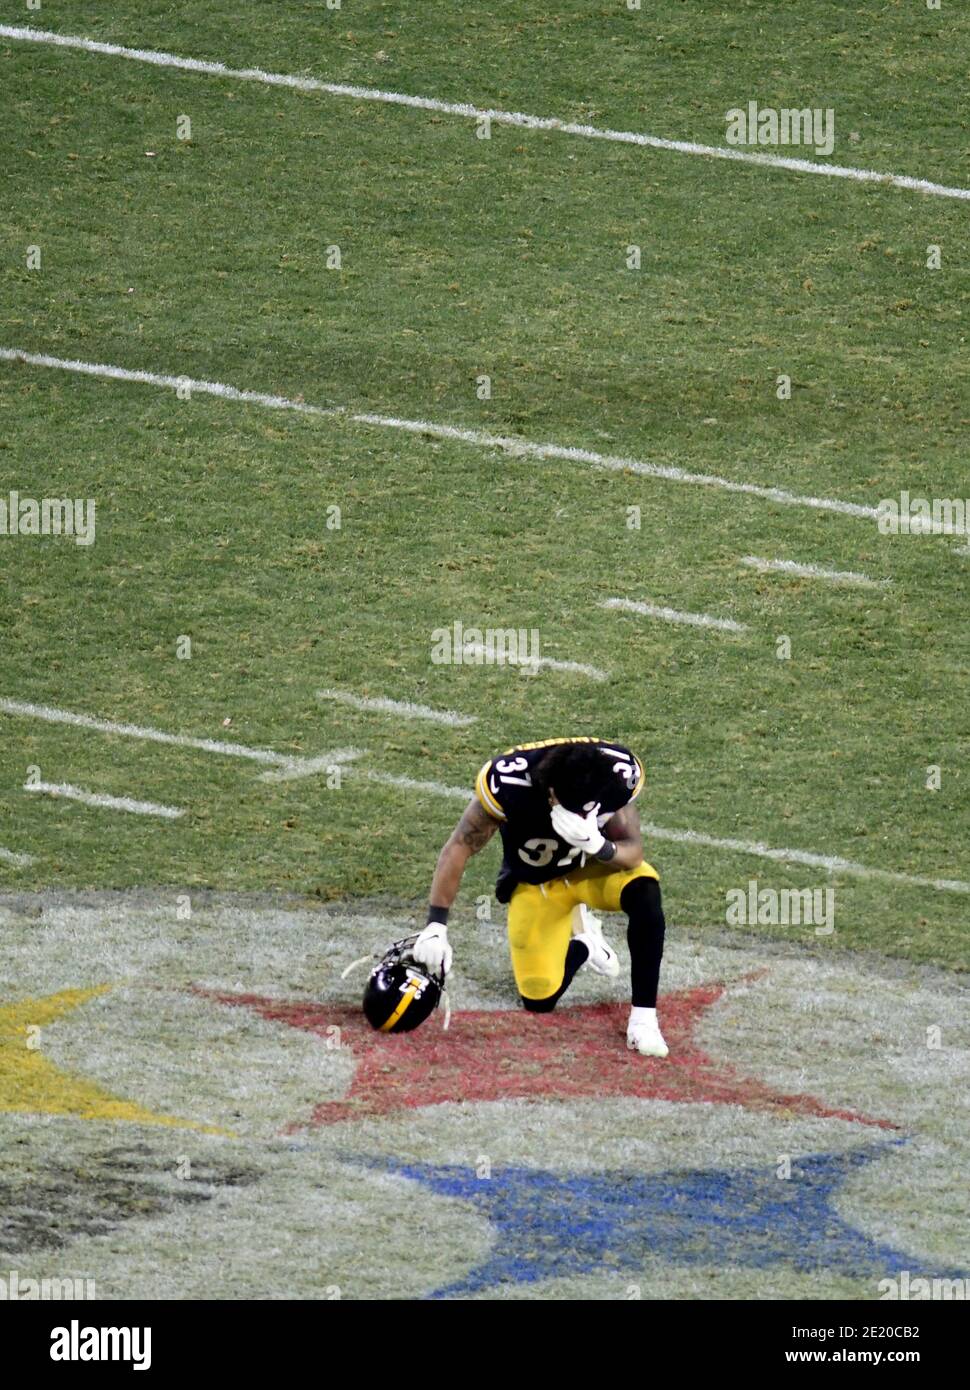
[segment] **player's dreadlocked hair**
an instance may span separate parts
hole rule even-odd
[[[532,772],[533,785],[544,793],[551,789],[555,792],[557,798],[567,809],[580,812],[585,802],[602,800],[611,785],[611,763],[602,751],[602,745],[582,743],[554,745],[541,759]]]

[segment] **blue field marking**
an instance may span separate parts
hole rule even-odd
[[[902,1272],[921,1273],[919,1259],[874,1240],[842,1219],[832,1202],[848,1176],[891,1152],[901,1140],[842,1152],[813,1154],[794,1160],[790,1179],[779,1178],[774,1167],[706,1169],[645,1174],[620,1171],[567,1175],[515,1166],[493,1168],[491,1178],[479,1178],[473,1169],[456,1166],[357,1159],[410,1179],[443,1196],[468,1201],[490,1221],[495,1241],[488,1258],[463,1277],[426,1295],[435,1299],[469,1295],[504,1284],[526,1284],[548,1279],[641,1270],[653,1263],[680,1266],[725,1266],[755,1269],[782,1266],[795,1272],[877,1280]],[[963,1272],[934,1269],[932,1275],[946,1278],[965,1277]]]

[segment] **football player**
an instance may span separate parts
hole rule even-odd
[[[614,978],[620,973],[617,955],[604,938],[593,909],[624,912],[628,919],[627,937],[631,959],[632,1004],[627,1031],[627,1046],[645,1056],[664,1057],[669,1053],[655,1014],[665,928],[658,874],[644,859],[639,819],[634,803],[644,782],[641,762],[626,747],[595,738],[568,738],[523,744],[488,761],[477,776],[475,794],[439,855],[431,889],[428,923],[415,942],[412,958],[431,971],[449,970],[453,959],[446,926],[468,860],[500,830],[505,852],[495,892],[499,902],[508,903],[508,933],[514,977],[525,1009],[535,1012],[552,1011],[581,966]]]

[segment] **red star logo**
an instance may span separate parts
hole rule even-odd
[[[893,1130],[893,1122],[830,1106],[807,1094],[784,1094],[709,1057],[692,1037],[699,1019],[724,993],[725,985],[713,983],[665,995],[660,1013],[671,1056],[663,1060],[642,1057],[625,1049],[626,1007],[620,1004],[581,1005],[542,1015],[516,1010],[456,1012],[446,1033],[435,1015],[414,1033],[394,1035],[373,1031],[357,1007],[202,991],[198,992],[227,1006],[249,1008],[264,1018],[328,1038],[334,1025],[341,1029],[341,1045],[351,1047],[358,1064],[346,1098],[317,1105],[308,1123],[315,1126],[443,1103],[527,1099],[560,1100],[630,1097],[740,1105],[751,1109],[846,1120]]]

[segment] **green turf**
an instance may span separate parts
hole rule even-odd
[[[585,732],[623,738],[647,763],[646,821],[845,857],[894,872],[966,878],[968,724],[967,561],[945,539],[881,538],[872,522],[553,461],[541,463],[415,436],[4,364],[0,370],[1,491],[96,498],[98,543],[3,538],[3,696],[309,755],[349,744],[368,751],[359,766],[466,787],[486,755],[521,739]],[[590,448],[869,505],[904,488],[930,496],[963,496],[967,392],[965,204],[908,192],[500,127],[484,142],[466,120],[0,42],[0,97],[12,141],[0,220],[0,344]],[[240,24],[236,6],[74,4],[6,19],[141,47],[723,144],[725,108],[747,101],[836,107],[835,161],[970,184],[966,124],[954,102],[968,50],[966,16],[889,4],[851,13],[838,4],[651,7],[507,4],[473,12],[426,0],[422,5],[260,6]],[[254,765],[5,717],[0,844],[37,855],[32,869],[0,868],[14,886],[191,884],[420,899],[458,804],[347,778],[266,785]],[[967,897],[837,878],[839,942],[964,967]],[[672,923],[723,921],[725,889],[754,878],[776,887],[823,883],[821,872],[657,842]],[[544,654],[606,667],[610,682],[431,664],[432,629],[455,622],[539,629]],[[183,820],[164,825],[27,796],[19,789],[31,764],[47,779],[187,807]],[[318,704],[322,684],[478,714],[472,728],[454,732]],[[779,556],[891,579],[886,590],[835,589],[744,570],[744,554]],[[598,610],[614,594],[747,622],[746,638],[694,631]],[[488,890],[494,849],[470,870],[466,897]],[[193,660],[175,660],[178,635],[192,635]],[[793,377],[793,400],[775,399],[778,374]],[[642,246],[642,270],[624,268],[627,245]],[[927,245],[942,246],[943,269],[926,269]],[[929,764],[943,768],[939,792],[924,789]],[[41,246],[42,269],[25,269],[26,246]],[[193,141],[176,140],[178,116],[191,116]],[[492,376],[492,399],[476,398],[479,374]],[[774,656],[780,634],[791,636],[791,661]],[[341,530],[326,529],[329,505],[342,508]],[[631,505],[642,507],[642,530],[625,526]],[[343,269],[324,268],[334,243]]]

